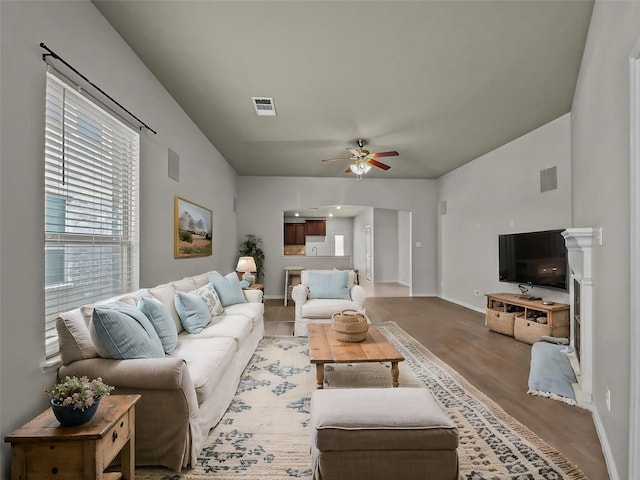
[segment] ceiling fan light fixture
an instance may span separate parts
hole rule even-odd
[[[354,174],[359,175],[363,175],[367,173],[371,170],[371,165],[365,162],[361,161],[355,161],[357,162],[353,162],[350,166],[350,169]]]

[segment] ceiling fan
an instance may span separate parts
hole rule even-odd
[[[396,151],[376,152],[371,152],[363,148],[366,142],[361,139],[357,140],[358,149],[354,148],[345,148],[353,155],[350,157],[345,157],[321,160],[324,162],[345,161],[351,161],[351,163],[345,172],[348,173],[354,173],[359,176],[367,173],[371,168],[373,166],[386,170],[390,169],[390,166],[376,160],[376,158],[384,157],[397,156],[400,154]]]

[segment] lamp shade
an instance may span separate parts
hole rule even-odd
[[[350,170],[357,175],[362,175],[368,173],[371,168],[371,167],[368,163],[361,161],[356,161],[350,165]]]
[[[237,264],[236,271],[241,272],[255,272],[257,269],[255,261],[253,257],[247,256],[249,257],[240,257]]]

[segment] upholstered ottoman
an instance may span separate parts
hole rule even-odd
[[[360,389],[335,389],[315,390],[312,395],[311,406],[311,452],[315,480],[378,480],[403,479],[456,480],[458,476],[458,432],[454,424],[444,413],[427,390],[420,388],[364,388]]]

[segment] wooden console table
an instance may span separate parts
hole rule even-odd
[[[93,419],[87,425],[72,427],[62,427],[50,408],[4,439],[12,445],[11,471],[13,480],[75,479],[82,480],[134,480],[135,458],[135,404],[141,395],[111,395],[103,398]],[[108,472],[104,471],[119,454],[121,454],[121,472]]]
[[[512,336],[521,341],[528,343],[534,343],[540,340],[542,336],[569,337],[570,309],[569,304],[555,303],[545,305],[542,299],[533,299],[521,298],[519,294],[497,293],[487,295],[487,325],[490,330]],[[546,317],[546,323],[539,323],[536,319],[540,317]]]
[[[285,275],[284,298],[284,306],[287,306],[288,301],[291,297],[292,290],[294,286],[300,283],[301,277],[301,273],[304,267],[285,267]]]

